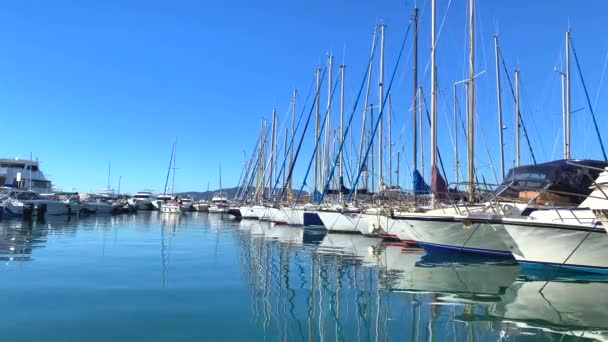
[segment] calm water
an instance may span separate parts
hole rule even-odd
[[[194,213],[179,217],[153,212],[127,216],[76,219],[54,218],[43,223],[0,222],[0,281],[1,305],[0,336],[2,341],[173,341],[179,340],[302,341],[561,341],[608,338],[608,279],[559,274],[523,271],[516,264],[425,253],[418,249],[382,244],[379,240],[356,235],[322,234],[252,221],[225,221],[218,216]]]

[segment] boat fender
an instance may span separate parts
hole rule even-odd
[[[469,219],[464,219],[462,222],[462,223],[464,227],[464,228],[469,229],[472,227],[472,221]]]

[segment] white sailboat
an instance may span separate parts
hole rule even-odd
[[[175,172],[175,161],[176,143],[174,140],[172,151],[172,155],[171,160],[169,166],[169,172],[173,169],[171,191],[170,200],[166,200],[160,203],[160,207],[159,210],[163,213],[180,214],[182,213],[182,209],[180,204],[174,196]],[[166,196],[166,189],[164,194]]]
[[[219,193],[215,193],[212,198],[211,202],[211,206],[209,208],[209,213],[223,214],[228,212],[229,205],[228,198],[227,194],[223,192],[222,188],[221,167],[220,165],[219,172],[219,182],[220,188]]]

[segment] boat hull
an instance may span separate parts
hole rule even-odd
[[[354,212],[350,213],[345,213],[330,211],[318,211],[317,213],[321,221],[328,231],[335,232],[355,233],[359,233],[362,231],[368,231],[369,227],[364,214]]]
[[[288,224],[287,222],[288,218],[287,217],[283,212],[283,211],[278,208],[271,207],[267,209],[267,216],[269,217],[269,221],[275,223],[275,224],[284,225]]]
[[[318,214],[317,211],[309,211],[303,210],[302,212],[303,220],[302,218],[303,224],[303,226],[307,227],[311,227],[320,228],[324,227],[323,223]]]
[[[504,228],[510,237],[506,241],[514,258],[523,264],[557,266],[577,270],[604,273],[608,273],[608,240],[606,232],[602,227],[593,228],[569,225],[549,225],[514,223],[503,223]]]
[[[295,208],[287,207],[280,208],[286,220],[286,223],[291,226],[303,226],[303,211],[294,209]]]
[[[466,253],[500,256],[507,258],[512,258],[511,251],[504,241],[505,232],[489,222],[482,222],[464,218],[457,218],[450,216],[423,216],[423,214],[418,214],[415,216],[402,216],[394,219],[404,222],[396,225],[396,229],[390,228],[389,232],[394,233],[399,236],[401,229],[405,232],[402,238],[408,236],[415,241],[428,251],[456,251]]]

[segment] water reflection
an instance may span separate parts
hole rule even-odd
[[[154,320],[149,334],[168,329],[199,331],[220,330],[227,335],[222,322],[228,322],[236,331],[247,330],[252,340],[303,341],[500,341],[567,341],[579,339],[608,339],[608,302],[604,293],[608,292],[608,276],[589,275],[522,269],[514,263],[449,254],[426,254],[423,250],[357,235],[328,234],[256,221],[226,221],[219,215],[192,213],[185,215],[163,215],[159,213],[139,213],[135,215],[77,218],[55,217],[43,222],[0,221],[0,258],[7,264],[29,267],[3,267],[6,277],[20,278],[17,288],[6,282],[3,289],[12,291],[12,308],[23,308],[23,301],[35,292],[37,300],[30,302],[23,322],[30,324],[31,313],[46,314],[38,299],[74,310],[94,321],[101,316],[93,309],[107,300],[107,320],[99,329],[140,316],[143,322]],[[205,319],[216,319],[213,324],[201,325]],[[66,316],[65,321],[70,323],[74,316]],[[96,327],[88,326],[85,335]],[[171,320],[175,314],[183,319]]]
[[[384,341],[395,340],[428,341],[543,340],[547,341],[568,340],[579,338],[606,339],[608,301],[604,303],[603,292],[608,291],[608,279],[578,280],[551,275],[551,280],[523,273],[517,263],[442,254],[427,254],[422,250],[401,245],[384,244],[379,240],[356,235],[326,234],[318,245],[307,244],[303,239],[304,230],[245,220],[239,226],[243,265],[250,289],[253,319],[262,327],[267,340],[311,340]]]

